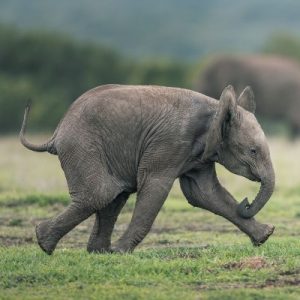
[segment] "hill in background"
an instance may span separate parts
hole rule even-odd
[[[142,0],[78,0],[74,1],[64,0],[12,0],[0,2],[0,22],[5,23],[11,23],[23,28],[36,28],[64,32],[80,39],[97,41],[132,57],[137,56],[141,58],[162,56],[185,59],[195,59],[208,53],[224,51],[247,52],[257,51],[261,48],[267,38],[275,32],[288,32],[295,35],[300,35],[300,2],[292,0],[266,0],[262,1],[256,0],[248,1],[228,0],[224,1],[220,0],[201,1],[197,0],[166,0],[162,1],[154,0],[150,1]]]

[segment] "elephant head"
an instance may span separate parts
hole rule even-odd
[[[206,160],[213,160],[220,163],[231,172],[261,183],[260,190],[254,200],[250,205],[247,198],[242,201],[238,207],[238,214],[244,218],[250,218],[254,216],[259,212],[269,199],[273,193],[275,182],[275,176],[265,135],[254,115],[256,104],[255,106],[254,95],[250,87],[246,87],[237,100],[232,86],[228,86],[223,91],[218,106],[217,111],[208,132],[203,159]]]

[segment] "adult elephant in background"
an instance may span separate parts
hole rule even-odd
[[[183,89],[153,86],[134,86],[106,85],[90,90],[74,102],[58,126],[52,138],[43,145],[33,145],[24,138],[29,106],[26,110],[20,136],[23,146],[35,151],[47,151],[58,156],[66,177],[72,202],[62,213],[51,219],[42,222],[36,228],[37,239],[42,249],[49,254],[53,252],[59,240],[74,227],[92,215],[96,214],[95,224],[88,245],[88,251],[102,252],[107,251],[130,252],[140,243],[149,231],[172,186],[175,179],[179,177],[182,190],[190,204],[209,210],[229,220],[249,236],[255,245],[261,245],[272,233],[275,227],[258,223],[253,217],[266,203],[272,195],[275,178],[266,138],[254,115],[255,105],[251,88],[246,88],[237,101],[233,88],[229,86],[223,92],[219,101],[193,91]],[[216,176],[215,167],[216,161],[232,172],[261,183],[261,188],[255,200],[250,205],[246,199],[240,204],[221,186]],[[111,248],[111,235],[117,218],[129,195],[137,191],[137,199],[131,222],[122,237]]]
[[[209,96],[215,98],[220,94],[224,87],[229,84],[233,84],[239,94],[245,86],[250,85],[255,92],[257,100],[257,113],[259,117],[265,118],[275,121],[283,121],[289,125],[292,136],[300,135],[300,64],[296,61],[283,57],[271,55],[247,55],[233,56],[225,55],[214,58],[211,58],[202,71],[200,76],[196,83],[195,89],[200,92]]]

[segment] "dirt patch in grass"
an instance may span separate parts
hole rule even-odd
[[[282,287],[293,286],[299,286],[300,284],[300,280],[295,278],[291,278],[293,279],[285,280],[274,280],[269,281],[269,280],[262,284],[245,284],[233,283],[221,284],[217,284],[213,286],[207,285],[201,285],[197,286],[196,290],[222,290],[241,289],[245,288],[250,289],[266,289]]]
[[[295,277],[289,276],[279,276],[278,278],[274,279],[270,279],[265,282],[261,287],[261,288],[268,287],[275,287],[294,286],[300,286],[300,278],[299,276]]]
[[[20,246],[32,244],[34,244],[38,245],[36,240],[34,236],[27,236],[23,237],[15,236],[3,235],[1,236],[0,237],[0,245],[5,247]],[[82,236],[77,234],[73,234],[72,236],[69,236],[65,238],[58,244],[57,249],[65,248],[76,249],[85,248],[87,243],[83,238]]]
[[[265,282],[264,286],[269,287],[274,287],[293,286],[300,286],[300,269],[293,269],[295,270],[290,270],[284,271],[279,273],[277,278],[269,279]]]
[[[198,231],[211,232],[230,233],[234,232],[238,232],[239,231],[235,228],[229,223],[224,225],[225,224],[221,224],[215,225],[217,224],[202,223],[200,221],[198,225],[198,223],[185,225],[184,228],[184,230],[189,231],[193,231],[200,232]]]
[[[300,269],[294,269],[280,272],[276,274],[276,271],[274,271],[274,277],[267,279],[261,283],[246,283],[241,282],[231,283],[218,283],[213,285],[198,283],[196,287],[197,290],[210,290],[227,289],[225,290],[242,288],[259,289],[272,288],[292,286],[300,286]],[[257,270],[273,266],[273,264],[267,261],[261,257],[251,257],[238,262],[234,262],[223,265],[224,268],[231,270],[237,269],[240,270],[248,268],[248,269]]]
[[[290,270],[284,271],[278,274],[284,276],[288,275],[286,276],[293,275],[299,275],[300,277],[300,269],[296,269],[294,270]]]
[[[201,284],[201,283],[196,286],[196,290],[220,290],[225,289],[223,290],[238,289],[244,288],[257,289],[265,289],[282,287],[293,286],[300,286],[300,278],[298,273],[298,276],[292,275],[294,276],[277,276],[276,278],[268,279],[264,282],[260,284],[250,283],[220,283],[212,285]]]
[[[177,232],[177,228],[171,227],[158,227],[154,226],[151,230],[151,233],[159,234],[164,233],[175,233]],[[126,230],[127,225],[126,223],[124,227]]]
[[[4,247],[13,246],[18,246],[26,244],[31,244],[35,242],[33,238],[34,237],[24,237],[6,236],[0,236],[0,242],[1,246],[6,246]]]
[[[268,267],[270,265],[264,258],[260,257],[252,257],[236,262],[231,262],[224,265],[223,266],[224,268],[229,269],[239,269],[241,270],[246,268],[251,269],[257,270]]]

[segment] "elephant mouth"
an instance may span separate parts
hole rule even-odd
[[[257,182],[261,182],[261,178],[252,173],[248,178],[249,179],[252,181]]]
[[[252,181],[257,182],[261,182],[262,180],[261,181],[261,177],[258,173],[255,168],[253,168],[250,166],[248,166],[250,170],[250,175],[249,179]]]
[[[261,182],[261,178],[257,177],[255,177],[254,181],[259,182]]]

